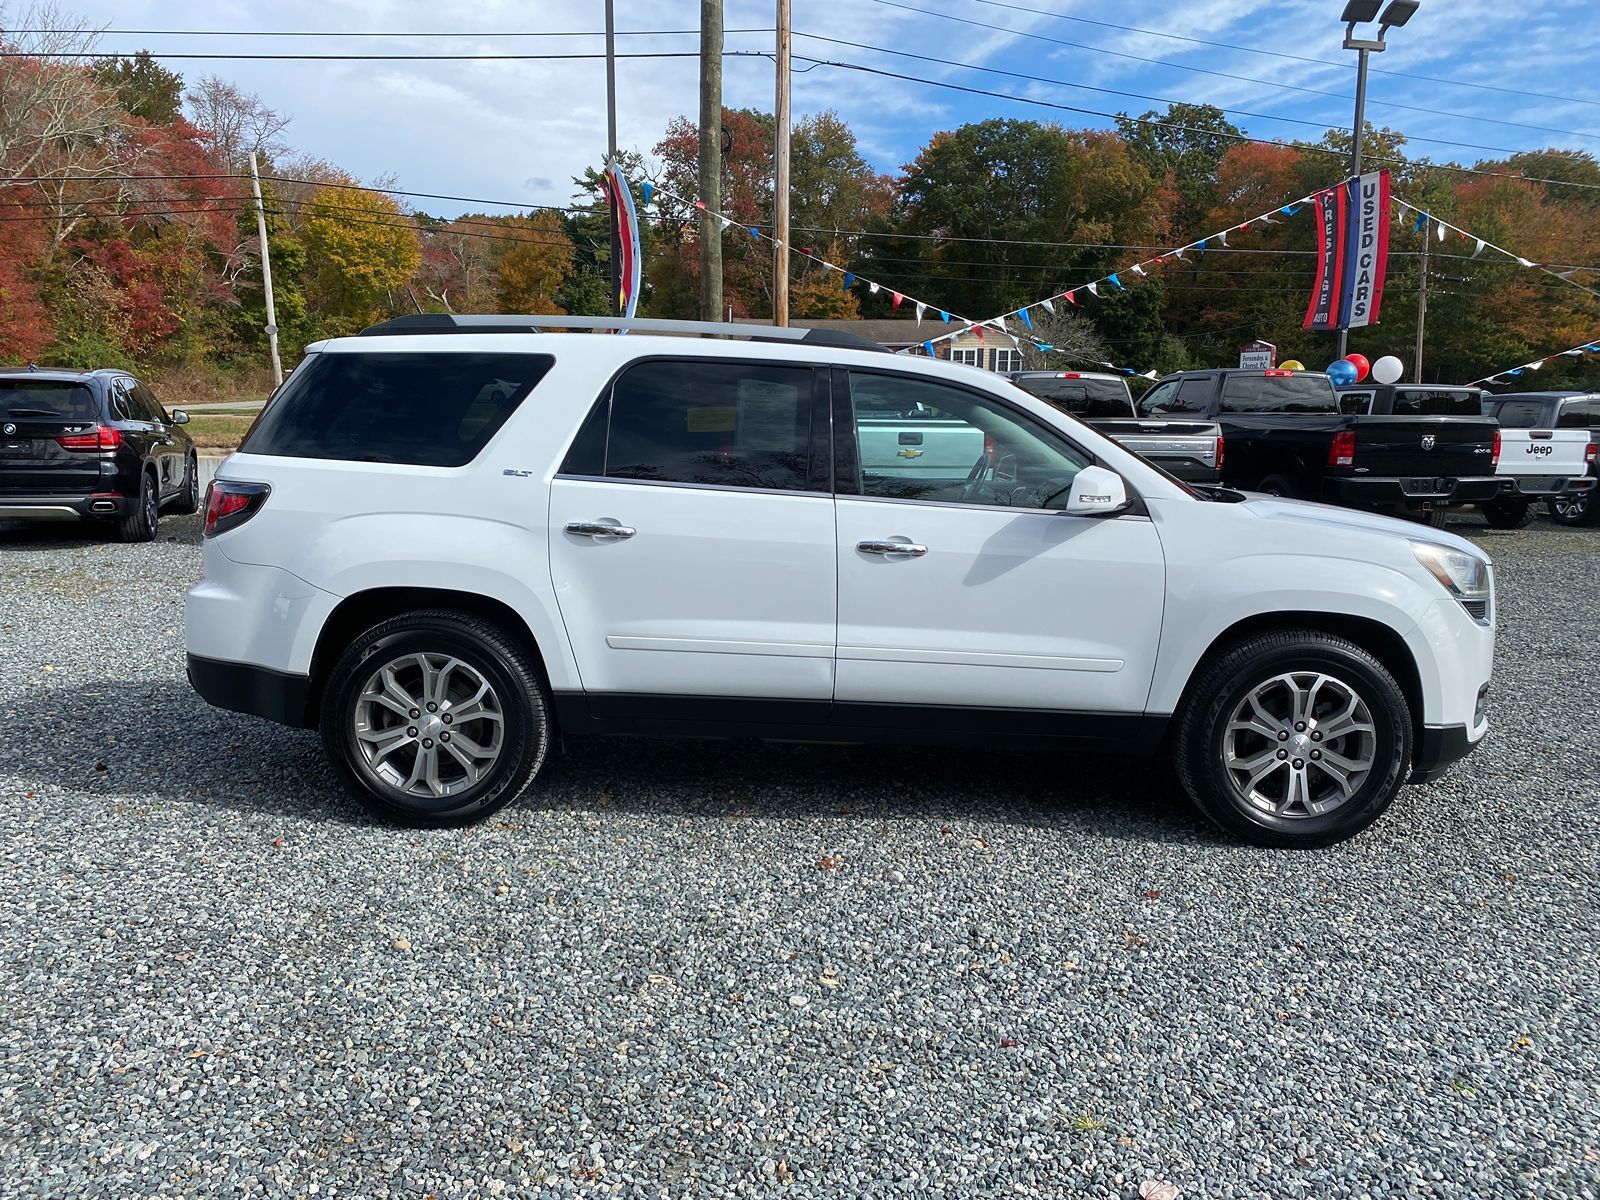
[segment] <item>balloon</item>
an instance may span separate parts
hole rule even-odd
[[[1290,360],[1283,363],[1279,369],[1293,371],[1302,371],[1306,370],[1304,364],[1298,360]]]
[[[1358,382],[1366,377],[1370,369],[1370,362],[1366,357],[1358,353],[1353,353],[1346,356],[1345,361],[1349,362],[1357,370],[1356,381]]]
[[[1385,356],[1376,361],[1372,366],[1372,377],[1378,383],[1386,385],[1398,382],[1404,373],[1404,366],[1401,360],[1394,356]]]
[[[1357,382],[1358,376],[1356,366],[1344,358],[1334,362],[1328,366],[1326,372],[1335,387],[1341,387],[1348,386]]]

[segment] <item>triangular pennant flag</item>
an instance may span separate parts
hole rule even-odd
[[[1525,267],[1533,267],[1535,264],[1524,258],[1518,256],[1517,260],[1519,264]]]
[[[1182,261],[1187,262],[1187,260],[1185,256],[1187,247],[1174,250],[1171,255]]]
[[[1294,205],[1287,205],[1280,208],[1279,212],[1286,216],[1293,216],[1298,210],[1298,204]]]
[[[718,220],[724,228],[728,227],[734,224],[731,218],[721,214],[716,214]]]
[[[855,282],[856,276],[849,272],[845,272],[843,276],[841,290],[848,290],[851,285]]]
[[[1543,360],[1540,361],[1528,364],[1527,365],[1527,369],[1532,370],[1540,370],[1544,364]]]
[[[1574,357],[1580,357],[1584,354],[1584,350],[1581,347],[1563,352],[1563,356]]]
[[[1208,239],[1200,239],[1194,246],[1200,256],[1203,257],[1206,250]]]
[[[904,297],[900,292],[892,292],[892,311],[897,311],[900,306],[903,303]]]
[[[985,336],[981,325],[975,325],[970,327],[971,332],[975,334],[980,342],[985,340]]]
[[[1052,344],[1041,342],[1036,342],[1035,345],[1039,351],[1048,353],[1055,350],[1055,346]]]
[[[1428,214],[1419,210],[1417,219],[1414,225],[1413,232],[1419,232],[1424,230],[1428,220]]]
[[[1087,290],[1093,295],[1098,296],[1098,282],[1093,282],[1087,285]]]
[[[916,319],[919,326],[922,322],[927,305],[922,302],[917,302],[916,307]]]
[[[653,184],[648,181],[642,181],[643,204],[648,205],[655,189]]]
[[[1109,282],[1120,290],[1126,290],[1125,286],[1121,283],[1117,273],[1111,273],[1108,277]]]
[[[1511,376],[1519,376],[1524,373],[1522,368],[1516,368],[1505,373]]]
[[[869,293],[873,295],[878,294],[880,289],[878,283],[869,281]]]
[[[1223,246],[1227,246],[1227,231],[1225,231],[1216,235],[1216,239],[1219,244]]]
[[[1476,240],[1476,246],[1471,257],[1476,258],[1483,252],[1486,247],[1486,243],[1482,238]]]
[[[1020,349],[1020,341],[1016,335],[1008,335],[1013,344],[1014,348]]]
[[[939,315],[942,323],[949,323],[950,320],[950,316],[948,312],[944,310],[939,310]]]
[[[1134,264],[1132,268],[1132,272],[1143,277],[1146,273],[1142,264]]]
[[[1040,305],[1045,308],[1047,312],[1053,315],[1055,311],[1053,301],[1049,299],[1045,299],[1040,302]]]
[[[693,202],[693,207],[699,210],[706,210],[706,205],[704,201],[697,200]]]
[[[1018,316],[1025,326],[1031,331],[1033,327],[1032,321],[1027,309],[1025,308],[1018,311]]]
[[[1264,224],[1275,225],[1279,223],[1276,219],[1269,215],[1264,215],[1255,219],[1256,222]]]
[[[749,231],[753,240],[760,240],[760,232],[758,227],[754,226],[750,226]]]
[[[993,323],[996,328],[1003,332],[1008,332],[1008,327],[1003,315],[994,319]]]
[[[921,343],[930,358],[936,357],[934,345],[930,339]]]
[[[1072,290],[1068,290],[1062,294],[1064,299],[1070,304],[1076,306],[1078,303],[1075,297],[1075,292]]]
[[[1243,232],[1247,231],[1252,221],[1248,220],[1241,223],[1236,227],[1238,231]]]
[[[1436,222],[1437,240],[1441,242],[1445,239],[1447,228],[1443,223]]]

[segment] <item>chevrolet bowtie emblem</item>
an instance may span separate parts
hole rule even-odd
[[[922,456],[923,451],[915,448],[905,448],[898,452],[899,456],[904,458],[911,459]]]

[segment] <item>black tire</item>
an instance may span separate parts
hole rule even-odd
[[[117,536],[119,541],[126,543],[148,542],[154,540],[158,532],[159,516],[159,501],[157,481],[152,471],[144,471],[141,476],[141,486],[133,512],[117,521]]]
[[[445,828],[475,823],[510,804],[525,791],[543,765],[551,743],[553,719],[549,693],[536,657],[521,641],[497,625],[458,612],[421,611],[392,618],[362,633],[341,655],[327,677],[321,704],[321,732],[330,761],[347,791],[370,812],[384,820],[413,827]],[[358,705],[364,683],[387,663],[417,653],[457,659],[489,685],[500,706],[502,738],[497,755],[476,782],[461,781],[452,795],[425,797],[409,794],[380,775],[384,765],[370,766],[357,737]],[[391,767],[401,771],[409,761],[413,779],[422,745],[433,744],[440,764],[436,776],[461,769],[443,751],[452,728],[460,735],[472,722],[438,728],[441,744],[407,736],[392,753],[403,756]],[[436,720],[448,720],[449,703],[443,705]],[[419,725],[436,719],[425,715],[417,707]],[[387,720],[405,721],[398,712]],[[418,726],[405,726],[397,735]]]
[[[1567,527],[1590,527],[1600,524],[1600,503],[1596,503],[1593,490],[1585,493],[1560,497],[1551,497],[1547,502],[1548,514],[1554,522]]]
[[[1534,520],[1534,514],[1531,502],[1524,499],[1505,499],[1497,498],[1485,502],[1480,506],[1483,516],[1490,527],[1502,530],[1512,530],[1524,528]]]
[[[1250,843],[1272,848],[1315,849],[1339,843],[1365,830],[1386,810],[1409,775],[1413,748],[1412,720],[1405,696],[1391,673],[1370,653],[1345,639],[1315,630],[1286,630],[1247,637],[1217,656],[1192,684],[1179,713],[1173,743],[1173,763],[1183,787],[1198,808],[1220,826]],[[1360,700],[1370,716],[1371,733],[1349,735],[1372,740],[1356,747],[1370,745],[1370,768],[1346,801],[1320,814],[1276,815],[1251,802],[1234,783],[1226,764],[1228,725],[1237,707],[1276,676],[1292,673],[1327,674]],[[1310,766],[1306,776],[1325,788],[1333,777]],[[1259,753],[1277,758],[1273,740],[1261,736]],[[1335,738],[1323,744],[1350,751],[1350,744]],[[1320,718],[1332,728],[1331,715]],[[1279,732],[1297,738],[1291,728]]]
[[[198,477],[197,458],[191,453],[187,459],[183,484],[174,500],[169,504],[168,512],[179,515],[189,515],[195,513],[199,506]]]
[[[1262,479],[1255,490],[1259,492],[1291,499],[1302,498],[1303,490],[1295,477],[1282,474],[1272,474]]]

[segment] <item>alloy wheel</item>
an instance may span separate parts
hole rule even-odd
[[[1278,674],[1254,687],[1236,706],[1224,730],[1222,751],[1227,779],[1236,795],[1254,808],[1279,818],[1301,819],[1324,816],[1351,801],[1377,762],[1377,731],[1367,703],[1349,683],[1324,672],[1308,671]]]
[[[351,730],[364,768],[380,783],[407,796],[436,799],[457,795],[483,781],[501,756],[506,722],[501,700],[484,674],[462,660],[447,654],[414,653],[390,660],[372,672],[362,687],[354,707]]]

